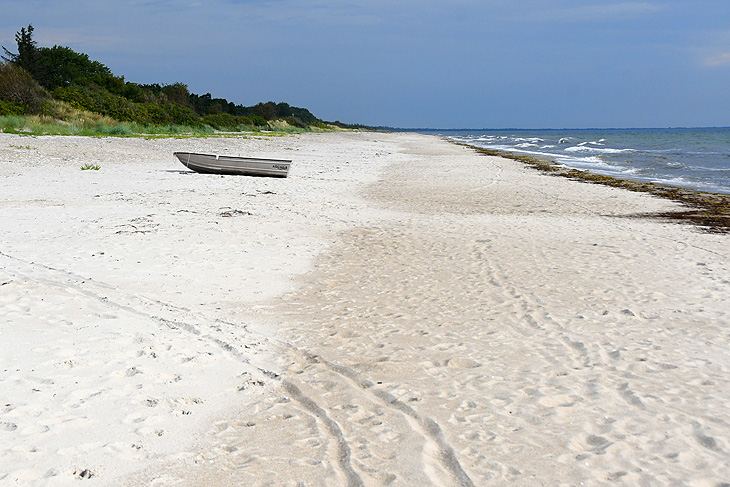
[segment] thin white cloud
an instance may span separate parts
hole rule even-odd
[[[659,12],[663,9],[661,6],[648,2],[622,2],[618,3],[608,3],[589,5],[583,5],[575,7],[567,7],[543,8],[538,11],[533,11],[532,20],[574,22],[601,21],[610,21],[640,17]],[[548,7],[543,2],[542,7]]]
[[[698,63],[705,68],[721,68],[726,66],[730,66],[730,51],[727,46],[730,46],[730,29],[707,31],[702,33],[694,49]]]
[[[715,68],[727,66],[730,66],[730,52],[725,52],[707,56],[704,60],[704,66],[711,68]]]

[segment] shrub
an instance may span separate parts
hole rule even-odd
[[[269,124],[268,123],[266,119],[258,115],[253,114],[246,117],[244,118],[248,119],[248,122],[244,125],[249,125],[257,127],[265,127]]]
[[[20,67],[8,62],[0,64],[0,101],[9,102],[13,104],[18,104],[23,107],[23,113],[35,114],[43,111],[44,103],[48,96],[47,92],[37,83],[27,71]]]
[[[293,116],[289,116],[284,119],[290,126],[301,128],[306,128],[307,126],[306,124],[302,122],[303,121],[298,118]]]
[[[169,102],[177,104],[183,106],[189,106],[189,93],[187,85],[179,82],[168,85],[162,86],[161,91],[166,95]]]
[[[139,85],[135,83],[130,82],[126,82],[124,88],[120,94],[127,99],[134,102],[150,102],[154,99],[154,95],[149,91],[144,89]]]
[[[140,124],[166,125],[170,124],[198,126],[200,122],[198,115],[189,108],[178,105],[163,106],[153,103],[135,103],[122,96],[116,95],[94,84],[88,85],[73,85],[54,90],[53,95],[58,99],[66,102],[77,109],[99,113],[119,121],[134,122]]]
[[[11,115],[23,115],[23,106],[21,103],[13,102],[8,102],[0,100],[0,116]]]
[[[200,125],[200,117],[190,108],[174,104],[174,105],[167,107],[171,118],[171,122],[178,125]]]
[[[314,127],[325,130],[329,128],[327,124],[319,120],[315,120],[309,123],[309,127]]]
[[[210,126],[218,130],[222,130],[231,129],[241,124],[241,117],[237,117],[227,113],[219,113],[215,114],[209,114],[201,118],[201,122]]]

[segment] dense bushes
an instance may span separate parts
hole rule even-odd
[[[24,110],[23,109],[23,105],[19,103],[7,102],[0,100],[0,116],[11,115],[22,115]]]
[[[18,47],[16,54],[3,47],[5,63],[0,63],[0,115],[33,114],[52,114],[53,99],[65,102],[75,109],[97,113],[115,120],[143,125],[177,125],[191,127],[211,127],[218,130],[238,130],[257,127],[267,127],[272,120],[283,120],[288,126],[302,128],[314,127],[323,128],[328,127],[306,109],[269,101],[252,106],[236,105],[223,98],[213,98],[210,94],[198,95],[190,92],[184,83],[162,84],[138,84],[125,81],[123,77],[115,76],[107,66],[65,46],[38,47],[32,37],[34,27],[30,25],[18,32],[15,37]]]
[[[125,98],[113,94],[108,91],[95,86],[84,86],[74,85],[62,88],[58,88],[53,91],[54,98],[67,102],[73,107],[82,110],[90,111],[102,114],[121,121],[131,121],[137,118],[137,110],[136,105]]]
[[[34,114],[42,112],[44,104],[48,97],[47,93],[32,77],[26,70],[11,63],[0,63],[0,101],[4,102],[3,110],[17,110],[19,106],[21,109],[21,113]]]
[[[133,122],[143,124],[166,125],[170,124],[196,126],[201,124],[200,117],[189,108],[174,104],[163,106],[152,102],[140,103],[133,102],[122,96],[114,94],[109,91],[94,84],[74,85],[63,88],[58,88],[53,91],[53,97],[66,102],[75,108],[102,114],[116,120]]]
[[[201,120],[205,124],[210,126],[218,130],[235,127],[242,124],[241,117],[237,117],[227,113],[220,113],[216,114],[212,114],[203,116]]]
[[[243,111],[240,115],[246,115],[255,114],[267,120],[284,119],[291,117],[298,120],[292,125],[297,125],[301,123],[307,125],[319,120],[305,108],[293,107],[286,103],[275,103],[270,101],[265,103],[259,103],[251,107],[237,107]]]

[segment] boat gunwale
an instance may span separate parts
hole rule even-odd
[[[187,168],[201,174],[239,175],[250,176],[279,177],[287,178],[292,161],[290,160],[267,158],[247,157],[189,152],[177,151],[172,154]],[[277,164],[284,167],[275,167]],[[191,156],[196,156],[191,161]]]
[[[222,158],[234,160],[249,161],[280,162],[287,163],[291,164],[292,160],[282,159],[267,158],[257,157],[249,157],[237,156],[214,154],[205,153],[189,152],[181,151],[177,151],[172,154],[178,157],[178,154],[191,155],[195,155],[199,156],[215,158],[214,160],[219,160]]]

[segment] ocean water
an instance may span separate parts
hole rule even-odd
[[[693,128],[689,129],[605,129],[569,130],[499,130],[477,131],[430,131],[458,141],[486,148],[548,157],[567,167],[620,178],[654,182],[700,191],[730,194],[730,128]]]

